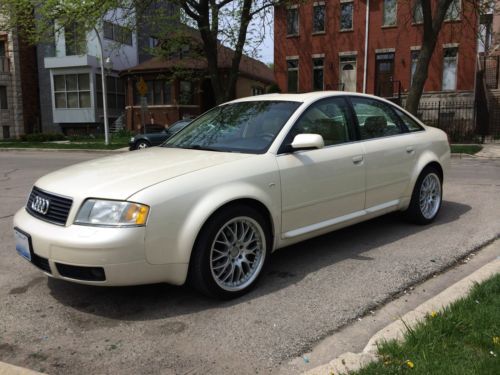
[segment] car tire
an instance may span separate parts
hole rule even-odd
[[[429,166],[424,169],[419,176],[415,184],[408,209],[404,212],[407,219],[417,224],[423,225],[431,223],[438,216],[442,201],[442,179],[441,174],[437,168],[432,166]]]
[[[151,145],[148,141],[142,140],[141,140],[136,143],[136,150],[143,149],[151,147]]]
[[[238,297],[250,291],[256,284],[263,270],[272,247],[271,237],[268,222],[261,212],[247,205],[234,205],[222,209],[214,214],[203,227],[199,234],[194,247],[190,262],[189,279],[191,286],[207,296],[222,299],[230,299]]]

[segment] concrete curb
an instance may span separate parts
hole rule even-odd
[[[31,370],[24,368],[12,365],[0,361],[0,375],[45,375],[41,373]]]
[[[394,340],[401,341],[408,327],[415,327],[418,322],[423,320],[425,316],[433,311],[439,311],[453,302],[468,295],[470,290],[475,283],[479,283],[500,272],[500,258],[497,259],[487,264],[473,273],[422,304],[396,321],[390,324],[372,336],[361,353],[354,353],[348,352],[341,355],[327,364],[317,367],[306,372],[303,374],[310,375],[319,375],[344,374],[361,369],[370,363],[378,360],[377,351],[377,344],[385,341]]]
[[[93,149],[60,149],[38,148],[0,148],[0,152],[15,151],[27,151],[25,152],[33,151],[40,152],[38,151],[49,152],[73,152],[96,153],[103,153],[124,152],[129,152],[128,147],[125,149],[123,148],[111,150]]]

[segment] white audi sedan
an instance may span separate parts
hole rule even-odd
[[[393,211],[403,211],[407,217],[420,225],[434,221],[441,205],[443,175],[449,163],[450,150],[446,134],[440,130],[426,126],[410,114],[388,101],[373,96],[338,92],[316,92],[304,94],[275,94],[244,98],[221,105],[205,113],[161,146],[89,161],[65,168],[42,177],[34,185],[25,207],[18,211],[14,219],[16,250],[23,257],[52,277],[85,284],[111,286],[165,282],[178,285],[189,281],[194,288],[210,296],[229,298],[241,295],[254,286],[271,253],[276,249]]]

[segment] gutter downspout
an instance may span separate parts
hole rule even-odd
[[[366,7],[365,28],[365,36],[364,57],[364,62],[363,83],[363,93],[366,93],[367,81],[367,75],[368,53],[368,41],[369,23],[370,1],[371,0],[367,0],[366,3]]]

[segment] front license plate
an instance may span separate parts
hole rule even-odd
[[[29,261],[31,261],[30,240],[28,235],[19,231],[18,229],[14,229],[15,241],[16,250],[18,253],[20,255]]]

